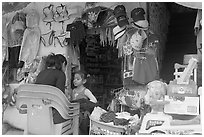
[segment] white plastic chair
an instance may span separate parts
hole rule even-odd
[[[80,107],[78,103],[70,103],[64,94],[58,88],[51,86],[46,85],[30,84],[24,84],[20,86],[19,87],[18,92],[16,97],[16,104],[17,108],[21,110],[24,109],[27,111],[27,125],[25,131],[24,129],[24,134],[32,134],[45,135],[52,134],[50,135],[72,134],[76,135],[78,134],[78,130],[79,124],[78,126],[79,118],[79,109]],[[54,124],[53,122],[52,107],[56,109],[59,113],[66,121],[62,123],[58,124]],[[26,108],[22,108],[20,107],[25,104],[27,106]]]

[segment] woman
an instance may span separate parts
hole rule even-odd
[[[67,60],[66,59],[63,55],[59,54],[55,55],[54,54],[50,54],[46,59],[46,65],[45,63],[46,68],[39,73],[38,75],[35,83],[37,84],[50,85],[59,88],[64,94],[65,92],[65,87],[66,77],[64,72],[67,64]],[[53,118],[54,124],[57,124],[65,121],[65,119],[63,119],[57,110],[53,108]]]
[[[64,94],[65,92],[65,87],[66,77],[64,71],[67,64],[66,58],[62,55],[59,55],[49,54],[46,60],[46,69],[45,69],[38,74],[37,78],[35,83],[38,84],[50,85],[59,88]]]
[[[57,55],[51,54],[46,57],[45,69],[42,70],[38,75],[35,83],[37,84],[50,85],[59,88],[64,94],[65,88],[65,83],[66,79],[64,71],[66,67],[67,63],[66,58],[62,55]],[[13,106],[9,105],[3,114],[3,123],[7,123],[13,127],[24,130],[25,128],[26,130],[27,115],[23,115],[18,113],[20,112],[16,109],[15,105]],[[65,119],[63,119],[56,109],[53,108],[53,118],[54,124],[57,124],[65,121]],[[6,133],[7,128],[6,130],[3,124],[3,128]]]

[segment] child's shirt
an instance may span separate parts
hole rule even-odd
[[[83,99],[87,99],[95,103],[97,102],[96,98],[95,97],[91,92],[89,89],[85,88],[80,92],[76,92],[76,89],[73,89],[73,100]]]

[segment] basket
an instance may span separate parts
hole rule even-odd
[[[126,133],[126,127],[124,126],[116,126],[109,124],[111,123],[106,123],[98,121],[99,120],[94,120],[94,119],[90,117],[90,127],[89,134],[92,135],[125,135]]]

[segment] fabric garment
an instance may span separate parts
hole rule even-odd
[[[115,118],[113,122],[115,124],[113,125],[120,126],[124,126],[129,124],[129,120],[122,118],[118,119],[120,118]]]
[[[70,31],[71,45],[79,45],[83,39],[84,39],[86,35],[85,28],[82,22],[80,21],[75,21],[74,23],[70,24],[67,25],[66,31]]]
[[[80,92],[77,92],[75,88],[73,91],[73,99],[75,100],[82,99],[86,99],[94,103],[98,102],[97,101],[95,97],[89,89],[85,88]]]
[[[12,47],[21,45],[23,38],[23,34],[25,29],[24,28],[24,24],[22,22],[18,21],[19,22],[14,24],[10,23],[8,24],[7,27],[7,37],[8,47]]]
[[[45,47],[50,46],[52,45],[54,41],[55,31],[53,30],[50,31],[44,34],[41,34],[40,40]]]
[[[73,100],[83,99],[87,99],[88,101],[88,98],[85,94],[85,90],[89,90],[85,88],[84,87],[83,91],[79,92],[76,92],[75,88],[73,91]]]
[[[100,121],[107,123],[112,122],[115,120],[116,116],[115,112],[111,111],[109,112],[103,113],[100,118]]]
[[[50,85],[58,88],[64,93],[65,91],[65,84],[66,78],[65,73],[59,70],[53,69],[46,69],[42,71],[38,74],[38,75],[35,83],[38,84]]]
[[[12,68],[17,68],[19,59],[19,57],[21,46],[17,46],[15,47],[8,47],[8,57],[9,67]]]
[[[40,30],[39,26],[40,16],[38,12],[35,10],[33,9],[29,11],[26,17],[26,25],[27,27],[24,33],[22,42],[21,47],[20,55],[19,56],[19,60],[23,61],[27,64],[33,63],[31,62],[36,58],[40,44]]]
[[[132,79],[137,82],[141,84],[146,84],[151,81],[156,79],[158,72],[157,66],[157,62],[154,56],[155,55],[151,55],[145,54],[145,59],[140,59],[142,58],[135,57],[134,62],[134,66],[133,75]]]
[[[24,33],[21,49],[19,57],[19,60],[23,61],[27,64],[28,64],[32,63],[35,58],[36,58],[40,45],[40,28],[38,27],[34,28],[27,28]]]
[[[88,111],[91,115],[92,110],[93,112],[94,107],[98,106],[98,103],[94,103],[87,99],[82,98],[80,99],[70,101],[73,103],[76,102],[80,103],[80,112],[84,112],[83,113],[86,111]]]
[[[64,73],[65,72],[59,71],[61,70],[51,69],[46,69],[42,71],[38,74],[38,75],[36,79],[36,84],[40,84],[53,86],[59,88],[64,94],[65,92],[65,85],[66,77]],[[54,124],[56,124],[66,121],[63,117],[62,119],[62,117],[57,110],[53,108],[52,110],[53,114],[53,120]]]

